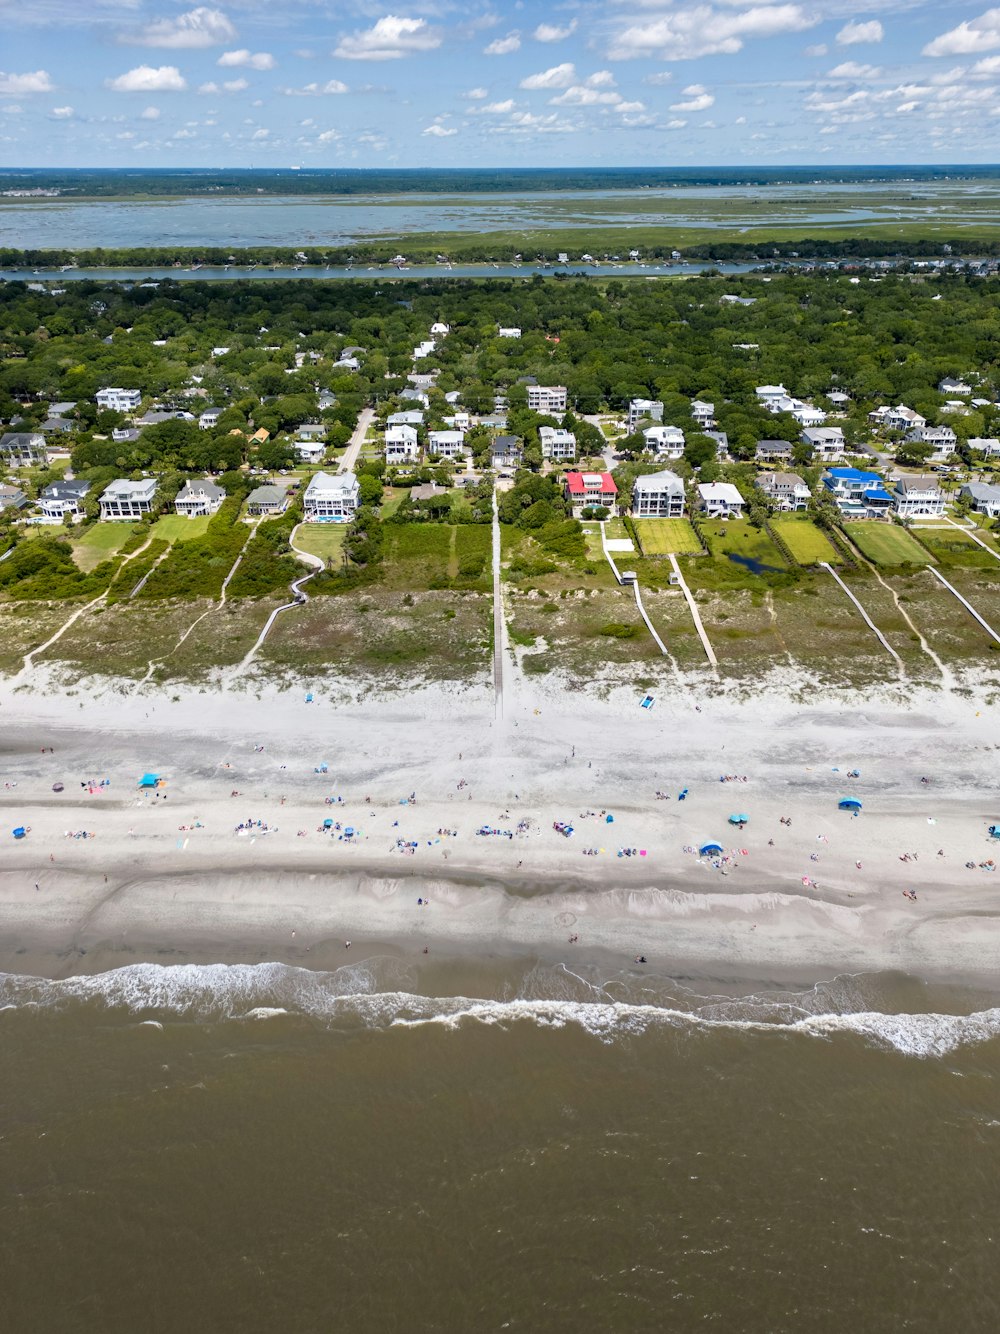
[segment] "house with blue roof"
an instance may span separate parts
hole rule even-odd
[[[823,484],[831,494],[845,516],[856,518],[864,518],[884,513],[894,507],[893,498],[886,489],[884,479],[876,473],[847,467],[829,469],[822,477]]]

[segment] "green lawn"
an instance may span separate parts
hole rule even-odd
[[[906,564],[923,565],[933,563],[933,558],[906,530],[895,524],[859,521],[846,523],[844,527],[851,540],[866,557],[878,565],[892,568]]]
[[[164,540],[172,543],[184,541],[203,536],[209,525],[209,516],[203,516],[188,518],[182,515],[174,514],[164,516],[157,520],[150,531],[153,538]]]
[[[605,532],[608,539],[615,540],[619,539],[624,540],[631,540],[628,532],[625,527],[624,521],[620,518],[613,517],[605,520]]]
[[[132,534],[132,524],[127,522],[104,522],[93,525],[74,543],[74,558],[82,570],[88,572],[117,552]]]
[[[842,563],[841,558],[826,535],[809,520],[789,516],[772,519],[772,528],[788,547],[794,559],[801,565],[813,565],[824,561],[834,565]]]
[[[348,524],[304,524],[299,526],[295,536],[295,545],[300,549],[324,560],[332,560],[337,564],[340,560],[341,554],[346,536]]]
[[[708,542],[713,556],[725,560],[736,556],[734,563],[756,573],[746,562],[751,562],[779,571],[788,569],[785,560],[765,530],[756,528],[747,521],[730,521],[710,520],[703,524],[702,531]]]
[[[989,549],[985,550],[968,533],[951,527],[921,530],[921,538],[942,566],[976,568],[1000,573],[1000,550],[988,534],[978,533],[979,540]]]
[[[673,554],[697,554],[701,552],[701,546],[691,524],[687,519],[636,519],[635,526],[644,556],[657,556]]]

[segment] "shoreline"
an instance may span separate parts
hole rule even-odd
[[[319,971],[390,954],[413,964],[528,959],[568,966],[575,959],[613,972],[643,953],[657,973],[731,979],[797,979],[889,970],[985,985],[1000,976],[1000,879],[979,866],[1000,854],[984,827],[1000,815],[1000,720],[982,698],[916,689],[906,705],[889,692],[810,705],[773,689],[753,701],[709,695],[661,697],[652,716],[638,709],[631,686],[602,699],[518,682],[497,723],[487,691],[430,688],[352,703],[332,693],[307,706],[299,691],[123,694],[105,684],[86,699],[0,686],[0,842],[0,969],[55,978],[135,962],[257,963],[277,960]],[[168,779],[159,796],[140,795],[137,777],[151,768]],[[728,861],[716,864],[690,850],[709,837],[722,841]],[[320,831],[325,818],[360,831],[356,843]],[[836,809],[838,797],[856,792],[865,805],[858,819]],[[751,815],[742,832],[727,825],[733,810]],[[558,820],[574,823],[572,839],[552,829]],[[32,831],[18,842],[9,831],[21,823]],[[478,836],[483,825],[512,836]]]

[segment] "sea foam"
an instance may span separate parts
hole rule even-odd
[[[381,959],[377,965],[354,965],[330,972],[315,972],[279,963],[251,965],[131,965],[104,973],[57,980],[0,973],[0,1014],[29,1008],[41,1011],[82,1004],[134,1014],[145,1012],[207,1022],[299,1018],[342,1026],[389,1030],[431,1025],[453,1029],[466,1025],[508,1026],[525,1021],[552,1030],[575,1026],[603,1043],[638,1037],[658,1028],[806,1036],[827,1041],[850,1034],[874,1045],[914,1057],[943,1057],[965,1045],[980,1044],[1000,1036],[1000,1007],[957,1016],[943,1013],[887,1013],[875,1010],[806,1013],[802,1006],[763,997],[747,997],[720,1005],[717,998],[686,997],[689,1007],[628,1001],[530,998],[479,999],[460,996],[428,997],[401,988],[409,979],[404,965]],[[393,980],[401,989],[382,989]],[[707,1012],[698,1012],[699,999]]]

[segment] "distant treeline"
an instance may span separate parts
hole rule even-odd
[[[769,167],[710,167],[435,169],[158,169],[29,169],[0,171],[0,191],[32,189],[54,190],[80,197],[244,195],[350,195],[417,193],[441,194],[668,188],[684,186],[754,186],[984,179],[998,176],[1000,167],[989,165],[807,166]]]
[[[85,269],[153,269],[240,266],[358,267],[390,262],[401,249],[410,263],[433,263],[442,256],[443,237],[435,237],[429,242],[406,238],[374,241],[348,248],[290,247],[193,247],[165,246],[137,248],[59,249],[0,249],[0,270],[54,269],[72,264]],[[688,260],[770,263],[777,260],[924,259],[951,257],[991,258],[1000,255],[1000,234],[993,238],[959,235],[948,238],[916,238],[868,237],[741,241],[709,240],[678,248],[668,238],[661,243],[648,243],[648,228],[637,246],[643,259],[668,260],[675,251]],[[518,236],[447,237],[446,259],[454,263],[496,262],[555,263],[559,252],[567,248],[567,233],[561,230],[543,244],[530,246]],[[578,263],[581,250],[602,256],[612,250],[628,253],[618,233],[611,244],[599,232],[574,235],[570,261]]]

